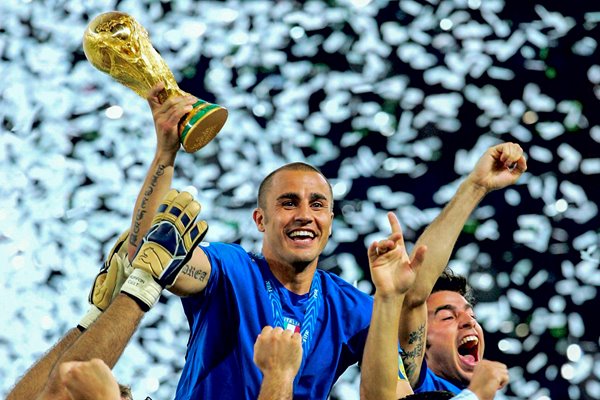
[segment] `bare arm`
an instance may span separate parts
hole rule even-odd
[[[373,312],[366,343],[361,368],[361,380],[360,389],[361,399],[394,399],[412,394],[412,390],[406,378],[399,377],[398,340],[398,329],[403,301],[406,292],[414,282],[416,277],[416,270],[422,261],[426,249],[422,247],[415,253],[415,257],[410,260],[405,248],[400,224],[392,212],[388,216],[392,230],[392,234],[387,239],[372,243],[368,250],[368,256],[372,279],[376,289],[373,307]]]
[[[67,332],[52,349],[49,350],[40,360],[36,362],[16,384],[7,396],[7,400],[30,399],[34,399],[41,392],[45,385],[52,369],[56,362],[61,356],[79,337],[81,333],[78,329],[74,328]]]
[[[436,219],[432,222],[418,239],[416,246],[426,245],[428,250],[425,256],[424,264],[418,273],[418,278],[415,283],[407,293],[403,306],[399,334],[400,344],[403,350],[402,357],[408,378],[412,387],[417,384],[425,352],[427,312],[425,303],[437,279],[446,266],[458,237],[468,217],[487,192],[469,182],[463,182],[455,195]]]
[[[254,362],[263,374],[263,379],[259,395],[258,400],[293,400],[293,383],[300,366],[302,359],[302,340],[300,334],[286,331],[279,327],[274,329],[267,325],[258,336],[254,346]]]
[[[426,304],[424,303],[416,307],[407,307],[405,302],[402,311],[400,323],[399,341],[403,351],[402,358],[409,383],[414,389],[419,379],[419,375],[426,349],[426,335],[427,313]]]
[[[95,278],[89,298],[91,305],[90,309],[80,322],[78,326],[83,329],[88,327],[98,316],[102,310],[106,309],[120,288],[128,273],[128,266],[122,262],[125,255],[123,243],[126,244],[128,231],[124,231],[119,237],[109,253],[104,264]],[[8,400],[25,399],[35,398],[43,389],[54,365],[67,349],[74,344],[82,334],[80,329],[72,329],[21,378],[8,396]]]
[[[434,221],[428,226],[416,242],[416,246],[426,245],[428,249],[424,262],[423,268],[419,271],[417,280],[407,295],[407,301],[424,303],[429,295],[437,279],[447,265],[457,239],[466,221],[481,199],[485,196],[486,192],[479,187],[474,185],[469,181],[465,181],[460,186],[457,192]]]
[[[79,337],[75,343],[64,352],[55,365],[51,373],[43,394],[53,399],[63,399],[68,400],[69,396],[60,378],[60,364],[67,361],[86,361],[94,358],[101,359],[111,368],[115,365],[138,325],[144,313],[137,303],[131,298],[121,293],[115,299],[111,305],[85,333]]]
[[[425,303],[437,279],[447,265],[458,236],[471,213],[484,196],[491,191],[511,185],[526,171],[527,167],[522,148],[515,143],[504,143],[489,148],[479,160],[474,169],[460,186],[457,192],[452,199],[418,239],[415,249],[425,244],[428,250],[415,283],[407,293],[403,306],[399,337],[402,347],[406,352],[404,356],[409,380],[414,385],[418,380],[423,358],[426,333],[426,310]]]
[[[171,187],[174,171],[174,164],[177,153],[180,147],[180,141],[177,127],[179,121],[184,114],[192,110],[192,105],[198,100],[192,96],[171,97],[161,105],[158,95],[163,88],[162,83],[151,90],[147,99],[153,115],[157,139],[157,146],[156,153],[147,173],[144,183],[136,200],[132,218],[128,251],[130,260],[132,260],[142,239],[149,229],[156,211]],[[211,271],[209,261],[201,250],[197,248],[189,264],[185,266],[174,286],[168,289],[177,295],[184,296],[189,295],[203,291]]]
[[[190,96],[178,97],[171,97],[161,104],[159,96],[164,87],[162,83],[152,89],[148,95],[147,100],[153,115],[157,140],[156,152],[141,189],[137,197],[133,213],[128,252],[131,261],[143,237],[149,229],[156,210],[171,187],[175,159],[180,146],[179,136],[177,126],[178,122],[185,113],[191,111],[194,98]]]

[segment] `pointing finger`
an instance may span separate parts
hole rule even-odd
[[[392,231],[392,233],[398,233],[402,234],[402,231],[400,223],[396,215],[392,212],[388,212],[387,214],[388,218]]]

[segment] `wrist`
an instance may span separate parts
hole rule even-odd
[[[174,166],[175,161],[177,153],[178,153],[178,149],[169,149],[169,150],[158,148],[155,155],[154,160],[154,164],[166,166]]]
[[[266,371],[261,371],[263,374],[263,381],[269,381],[278,382],[282,385],[288,383],[292,384],[295,378],[296,374],[293,370],[268,370]]]
[[[376,290],[374,297],[379,302],[387,304],[399,304],[404,299],[405,295],[405,293],[392,292],[387,293],[382,291]]]
[[[121,292],[128,295],[138,303],[142,309],[142,310],[146,312],[154,306],[159,299],[163,288],[156,282],[151,274],[146,271],[139,269],[135,269],[124,283],[121,289]]]
[[[469,175],[466,180],[460,185],[457,193],[461,193],[472,199],[477,203],[485,197],[492,189],[485,186],[475,181]]]
[[[82,332],[88,329],[90,325],[94,323],[98,317],[102,314],[102,311],[94,305],[90,305],[89,309],[79,322],[77,328]]]

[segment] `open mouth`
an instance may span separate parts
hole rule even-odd
[[[294,241],[302,242],[303,241],[309,241],[313,240],[316,236],[317,235],[313,232],[308,230],[293,230],[295,231],[288,232],[287,236]]]
[[[463,338],[460,342],[458,348],[459,357],[461,361],[465,364],[469,366],[474,366],[479,360],[478,348],[479,346],[479,341],[478,337],[474,335],[470,335]]]

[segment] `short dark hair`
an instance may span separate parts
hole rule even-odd
[[[120,396],[122,400],[133,400],[132,392],[130,387],[119,383]]]
[[[331,208],[333,208],[333,192],[331,184],[322,172],[318,168],[306,163],[302,162],[293,162],[284,165],[280,167],[273,171],[264,178],[259,187],[257,199],[257,207],[264,209],[266,206],[266,194],[270,187],[274,176],[278,173],[282,171],[310,171],[315,172],[319,174],[324,178],[328,185],[331,197]]]
[[[446,268],[437,280],[433,288],[431,294],[440,291],[451,291],[456,292],[463,296],[469,303],[474,304],[475,300],[472,289],[468,284],[467,280],[464,276],[456,274],[449,268]]]

